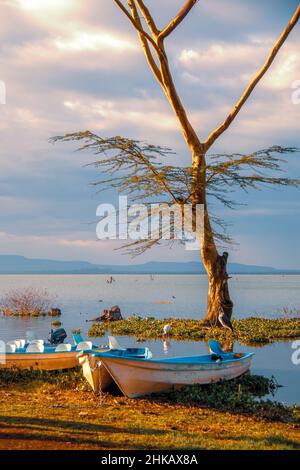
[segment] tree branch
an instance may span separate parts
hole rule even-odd
[[[133,17],[128,11],[120,0],[114,0],[115,2],[130,21],[136,30],[148,40],[152,45],[157,52],[160,53],[160,50],[158,46],[151,36],[144,31],[136,22]],[[131,2],[133,1],[129,0],[129,2],[133,3]]]
[[[164,177],[160,175],[156,168],[152,165],[148,159],[143,156],[141,152],[139,152],[139,158],[150,170],[159,183],[161,184],[170,195],[174,201],[174,202],[178,204],[179,203],[175,195],[167,183]]]
[[[213,131],[207,139],[205,143],[205,147],[206,151],[212,146],[215,141],[222,133],[226,131],[233,121],[259,82],[271,66],[279,51],[282,46],[292,30],[298,21],[300,16],[300,4],[299,4],[291,20],[283,32],[274,46],[269,56],[263,66],[259,71],[254,77],[251,82],[229,115],[226,119],[218,128]]]
[[[144,3],[143,0],[136,0],[139,8],[145,19],[148,25],[149,29],[154,37],[156,37],[158,36],[160,32],[156,26],[156,25],[152,16],[149,10]]]
[[[165,38],[171,34],[174,30],[184,19],[197,2],[199,0],[188,0],[184,6],[178,14],[169,24],[159,35],[158,38],[161,40],[165,39]]]
[[[144,51],[149,64],[155,76],[161,85],[180,123],[184,137],[196,159],[203,161],[203,147],[195,131],[188,118],[184,107],[181,102],[176,89],[169,66],[167,56],[164,47],[163,41],[159,40],[159,36],[155,40],[148,35],[143,29],[136,5],[135,0],[126,0],[131,10],[131,15],[120,0],[114,0],[120,8],[129,19],[139,34]],[[189,0],[173,22],[173,29],[181,22],[198,0]],[[160,71],[153,57],[148,42],[155,46],[153,46],[160,64]],[[200,166],[197,162],[196,166]]]
[[[141,44],[144,50],[145,55],[149,65],[154,75],[158,81],[161,85],[163,88],[163,82],[161,73],[157,65],[150,49],[150,47],[147,39],[144,34],[139,33]],[[130,0],[128,0],[128,4],[131,10],[133,19],[134,19],[135,23],[139,28],[143,30],[143,29],[139,15],[134,1]],[[140,3],[139,1],[138,4]]]

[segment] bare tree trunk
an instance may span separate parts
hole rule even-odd
[[[228,253],[224,251],[223,255],[218,255],[214,264],[207,269],[208,273],[209,283],[207,306],[207,310],[205,320],[206,323],[212,326],[221,326],[218,319],[220,313],[224,312],[228,319],[231,319],[233,311],[233,303],[230,298],[228,283],[227,265]]]
[[[199,203],[204,206],[204,232],[202,238],[201,254],[203,261],[209,280],[208,305],[205,320],[209,325],[219,325],[218,318],[222,308],[230,321],[233,310],[233,304],[230,299],[228,284],[228,276],[226,270],[228,254],[220,256],[218,253],[211,224],[207,206],[206,183],[206,152],[205,147],[200,141],[194,129],[191,125],[187,117],[183,106],[177,94],[168,65],[168,61],[165,58],[162,64],[162,74],[164,81],[164,89],[167,97],[179,121],[186,143],[192,154],[192,179],[191,198],[194,214],[196,214],[196,207]],[[165,54],[163,45],[160,46]]]
[[[231,319],[233,311],[233,303],[230,298],[228,283],[227,265],[228,253],[224,251],[223,255],[219,255],[216,245],[208,211],[206,197],[206,175],[205,154],[203,151],[199,156],[199,149],[195,148],[193,154],[193,161],[192,194],[193,206],[201,203],[204,207],[204,216],[203,233],[201,237],[201,254],[204,266],[208,275],[209,283],[207,306],[207,310],[205,320],[206,323],[212,326],[221,326],[218,318],[221,313],[225,313],[228,319]]]

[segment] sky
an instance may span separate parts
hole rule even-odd
[[[189,164],[190,157],[172,111],[147,65],[134,30],[112,0],[0,0],[0,80],[6,85],[6,104],[0,104],[0,254],[16,254],[34,258],[81,260],[107,264],[141,263],[152,260],[187,261],[199,259],[199,253],[186,251],[183,247],[157,248],[133,260],[115,250],[116,242],[96,240],[96,209],[98,204],[115,200],[114,193],[97,194],[91,183],[99,179],[98,171],[85,165],[94,160],[91,154],[74,152],[74,145],[49,143],[49,137],[87,129],[104,137],[121,135],[172,148],[176,153],[173,163]],[[252,77],[263,63],[274,43],[290,19],[299,2],[291,0],[200,0],[191,13],[166,42],[167,50],[176,85],[200,138],[204,138],[224,120]],[[292,84],[300,78],[300,24],[298,24],[283,47],[269,72],[259,85],[231,127],[213,147],[210,152],[249,152],[275,145],[300,147],[300,105],[292,102]],[[246,204],[233,211],[217,208],[218,214],[230,222],[229,231],[237,243],[230,248],[230,261],[287,268],[300,268],[300,252],[298,245],[300,226],[300,189],[290,188],[235,195],[238,200]],[[163,28],[183,5],[183,0],[147,0],[147,4],[153,13],[159,27]],[[287,175],[300,178],[300,155],[288,156]]]

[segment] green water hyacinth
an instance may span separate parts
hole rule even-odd
[[[235,340],[247,345],[256,344],[265,344],[277,341],[296,339],[300,339],[300,318],[282,319],[276,319],[256,318],[252,317],[233,321],[234,332],[232,333],[220,328],[210,328],[205,325],[203,321],[199,321],[190,319],[164,319],[160,320],[152,318],[143,318],[132,316],[127,319],[108,323],[94,323],[89,331],[89,337],[102,337],[108,331],[114,335],[119,335],[134,336],[139,340],[161,339],[164,325],[169,324],[171,327],[171,338],[175,340],[180,340],[201,341],[211,339],[218,339],[221,341]]]

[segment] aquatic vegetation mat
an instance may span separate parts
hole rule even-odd
[[[232,334],[227,330],[220,328],[212,328],[205,325],[203,321],[187,319],[176,319],[172,318],[159,320],[151,317],[143,318],[132,316],[127,319],[113,322],[108,322],[94,323],[89,330],[89,337],[103,337],[107,331],[115,335],[121,335],[134,336],[139,340],[158,339],[162,337],[163,329],[164,325],[169,324],[171,327],[171,338],[177,340],[187,340],[198,341],[212,339],[226,340],[230,339],[237,340],[241,343],[248,344],[263,344],[270,343],[274,341],[296,339],[300,338],[300,318],[284,319],[246,318],[248,319],[233,320],[234,333]]]
[[[188,386],[173,393],[173,401],[188,404],[196,404],[199,406],[237,413],[244,413],[262,417],[266,419],[278,421],[292,422],[300,425],[300,410],[299,406],[287,406],[277,401],[273,401],[270,399],[262,399],[268,395],[274,396],[276,391],[280,386],[274,377],[270,379],[262,376],[246,374],[240,378],[208,385],[194,385]]]

